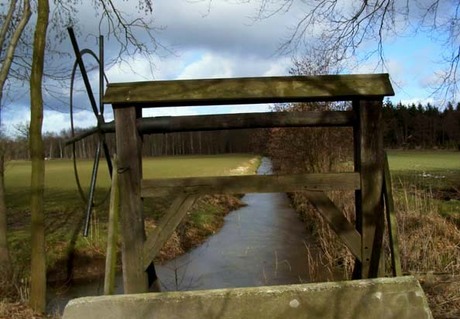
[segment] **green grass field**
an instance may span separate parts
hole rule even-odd
[[[390,170],[396,183],[400,180],[413,183],[424,188],[428,188],[432,187],[441,189],[452,188],[456,188],[460,187],[460,152],[444,151],[412,151],[390,150],[388,154]]]
[[[438,151],[410,151],[388,150],[390,168],[395,186],[410,183],[422,188],[432,188],[442,190],[460,188],[460,152]],[[215,176],[232,174],[232,170],[246,163],[255,156],[247,154],[233,154],[231,155],[207,156],[188,156],[147,158],[143,160],[143,174],[145,178],[151,178],[197,176]],[[51,160],[46,162],[46,187],[45,194],[47,208],[51,210],[61,209],[83,204],[78,194],[71,160]],[[5,178],[8,207],[17,210],[28,210],[29,200],[30,170],[30,161],[12,161],[7,164]],[[97,187],[97,200],[104,198],[110,182],[105,162],[101,159]],[[81,181],[87,192],[93,163],[89,160],[79,160],[78,167]]]
[[[47,261],[50,267],[57,261],[63,258],[65,248],[72,239],[81,232],[86,204],[79,196],[75,180],[72,160],[51,160],[45,162],[46,175],[45,180],[45,219],[47,238]],[[143,159],[143,178],[162,178],[171,177],[235,175],[242,172],[237,169],[245,166],[247,175],[254,173],[260,161],[257,156],[249,154],[234,154],[230,155],[204,156],[188,156],[149,158]],[[31,167],[29,161],[12,161],[7,164],[5,177],[10,249],[14,252],[13,256],[16,263],[20,265],[28,265],[30,256],[29,239],[29,227],[30,222],[29,211],[30,175]],[[78,240],[74,244],[76,248],[86,252],[95,252],[104,251],[106,234],[106,222],[108,214],[108,200],[93,209],[89,239],[78,236]],[[144,213],[146,217],[155,219],[169,204],[172,198],[167,198],[156,200],[149,198],[144,200]],[[96,202],[100,202],[108,193],[110,182],[109,175],[105,163],[101,161],[96,192]],[[87,160],[78,162],[78,167],[82,184],[88,189],[93,162]],[[196,210],[202,209],[203,213],[197,212],[194,217],[199,220],[194,223],[207,222],[210,218],[201,221],[208,213],[217,210],[203,201]]]
[[[99,256],[105,251],[107,204],[94,210],[91,225],[90,237],[85,238],[80,235],[84,213],[84,205],[78,195],[73,173],[72,162],[68,160],[52,160],[46,162],[46,186],[45,197],[47,249],[47,259],[48,267],[57,273],[66,269],[63,262],[70,251]],[[428,212],[434,212],[451,217],[460,214],[459,188],[460,184],[460,153],[440,151],[392,151],[388,152],[390,166],[397,202],[415,208],[401,210],[405,212],[416,212],[417,220]],[[23,161],[8,162],[6,173],[7,200],[10,248],[16,265],[26,276],[30,262],[29,207],[29,193],[30,163]],[[250,167],[250,171],[254,171],[260,161],[251,161],[255,155],[236,155],[167,157],[144,159],[144,178],[165,177],[227,175],[234,173],[237,168],[244,165]],[[200,224],[210,224],[218,213],[210,203],[202,202],[190,216],[188,223],[198,229]],[[108,192],[109,180],[104,163],[101,162],[101,172],[98,185],[98,199]],[[92,161],[78,161],[83,184],[88,185],[92,165]],[[149,219],[156,219],[156,207],[165,203],[156,206],[147,199],[144,203],[144,212]],[[447,193],[453,196],[449,201],[432,195],[422,197],[427,189],[434,195]]]
[[[143,178],[161,178],[195,176],[211,176],[232,175],[232,171],[243,165],[247,165],[255,156],[250,154],[232,154],[228,155],[159,157],[155,158],[144,158],[143,163]],[[72,208],[83,203],[78,194],[73,168],[72,160],[51,160],[45,162],[45,196],[46,206],[48,210],[64,209],[68,207]],[[31,168],[29,161],[12,161],[7,164],[5,178],[7,203],[8,207],[17,210],[27,210],[29,203],[30,174]],[[110,182],[107,166],[104,160],[101,160],[98,174],[96,200],[101,200],[106,195]],[[79,160],[77,165],[82,185],[88,192],[93,162],[89,160]],[[253,171],[258,163],[253,163]]]
[[[424,190],[430,198],[435,200],[431,203],[438,207],[439,212],[443,215],[460,214],[460,152],[446,151],[412,151],[392,150],[388,152],[389,164],[392,176],[393,184],[395,188],[413,192]]]
[[[427,172],[444,171],[460,171],[460,152],[446,151],[423,151],[401,150],[388,150],[390,169],[393,171],[423,171]]]

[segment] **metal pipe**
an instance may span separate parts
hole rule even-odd
[[[88,237],[92,209],[96,183],[97,177],[97,173],[99,164],[99,160],[101,149],[101,142],[99,142],[96,151],[91,178],[90,187],[88,198],[88,200],[86,210],[86,216],[84,230],[83,236]]]
[[[73,28],[69,27],[68,30],[72,45],[76,58],[77,63],[80,69],[85,86],[90,103],[94,113],[97,117],[98,113],[98,109],[97,106],[92,90],[86,70],[80,52],[76,38],[74,33]]]

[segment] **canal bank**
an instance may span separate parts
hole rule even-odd
[[[271,193],[267,194],[246,194],[241,200],[247,205],[226,215],[223,227],[214,235],[208,238],[203,244],[183,255],[156,267],[162,291],[189,290],[258,286],[301,283],[308,282],[306,238],[305,226],[300,220],[297,213],[292,209],[287,195],[283,193]],[[94,296],[103,294],[103,278],[72,285],[54,294],[49,303],[49,309],[56,309],[61,313],[66,303],[71,299],[84,296]],[[258,174],[271,174],[271,162],[265,157],[258,169]],[[116,293],[123,293],[121,274],[117,280]]]
[[[224,226],[216,235],[212,236],[201,245],[185,254],[158,267],[157,270],[162,290],[168,291],[181,290],[193,290],[289,284],[297,284],[309,281],[308,272],[307,235],[305,227],[292,207],[286,194],[281,193],[246,194],[242,199],[246,206],[234,211],[226,216]],[[263,158],[257,173],[260,175],[271,174],[271,163],[268,158]]]

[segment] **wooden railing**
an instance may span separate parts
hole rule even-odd
[[[122,253],[124,288],[126,293],[144,292],[147,288],[145,270],[170,234],[177,226],[198,197],[204,193],[232,193],[304,191],[308,198],[356,257],[354,277],[359,279],[378,276],[384,229],[383,192],[383,146],[381,114],[383,97],[395,95],[387,74],[366,74],[362,75],[339,75],[191,80],[138,82],[109,84],[103,102],[112,104],[115,116],[115,123],[106,125],[103,130],[115,130],[119,168],[121,229],[123,238]],[[349,126],[353,128],[354,154],[354,172],[280,176],[246,176],[142,180],[141,150],[142,134],[188,131],[253,128],[288,127],[313,127]],[[351,110],[340,111],[277,113],[257,113],[172,117],[142,118],[142,108],[160,107],[243,104],[294,102],[321,102],[326,101],[351,101]],[[170,192],[176,193],[177,197],[152,234],[145,240],[142,206],[142,197],[163,195]],[[323,190],[344,189],[355,191],[356,225],[351,224]]]

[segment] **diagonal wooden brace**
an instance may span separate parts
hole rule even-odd
[[[143,256],[144,268],[146,269],[153,260],[165,243],[170,237],[184,217],[188,211],[193,205],[199,196],[200,195],[192,195],[180,194],[173,202],[159,222],[158,226],[155,228],[145,241],[143,251]]]
[[[361,236],[355,228],[355,226],[351,224],[339,209],[323,191],[305,191],[306,196],[311,203],[318,211],[342,240],[356,258],[361,261]]]

